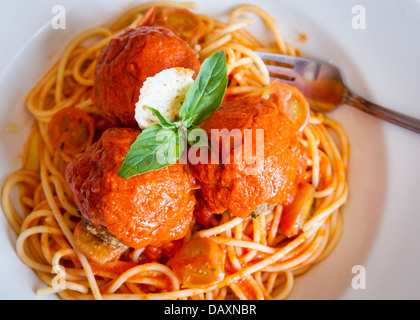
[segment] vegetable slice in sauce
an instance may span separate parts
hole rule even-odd
[[[222,281],[224,277],[224,255],[217,244],[208,238],[197,238],[184,243],[179,252],[175,256],[172,262],[172,269],[185,286],[190,287],[215,283]]]
[[[50,140],[53,146],[66,154],[74,156],[84,151],[85,148],[92,144],[93,138],[94,138],[95,128],[94,120],[85,112],[74,107],[67,107],[57,112],[52,118],[48,126],[48,132]]]
[[[286,114],[296,127],[298,132],[302,132],[308,123],[310,114],[310,108],[309,104],[306,99],[300,91],[296,88],[287,84],[276,81],[273,81],[268,87],[262,95],[266,99],[275,103],[279,108],[279,110]]]
[[[293,237],[299,234],[301,230],[303,225],[308,219],[311,213],[312,205],[314,201],[315,188],[310,184],[307,183],[301,186],[300,185],[295,201],[291,205],[284,207],[282,215],[281,220],[280,226],[283,233],[289,238]]]
[[[153,25],[154,22],[156,17],[157,7],[158,6],[154,6],[148,10],[143,16],[139,22],[136,26],[137,28],[145,26],[149,26]]]
[[[74,237],[76,248],[85,256],[89,259],[99,264],[103,264],[115,261],[117,261],[121,256],[128,248],[126,247],[114,248],[105,244],[97,237],[90,233],[86,231],[83,225],[83,222],[79,222],[74,231]]]
[[[156,20],[154,25],[164,27],[171,30],[178,36],[189,44],[193,49],[197,43],[198,43],[204,34],[205,30],[204,26],[200,19],[194,14],[187,9],[177,8],[164,8],[161,13]]]

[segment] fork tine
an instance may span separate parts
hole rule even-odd
[[[293,68],[295,64],[293,59],[289,59],[294,57],[280,54],[274,54],[266,52],[255,52],[261,59],[278,62],[285,64],[291,65],[292,67]]]
[[[295,81],[296,80],[288,80],[283,78],[275,77],[270,77],[270,81],[276,81],[288,84],[292,86],[298,87]]]
[[[312,66],[312,67],[321,65],[320,64],[320,62],[313,59],[308,59],[300,57],[287,55],[279,54],[264,52],[255,52],[261,59],[275,62],[290,66],[290,69],[298,69],[303,67]]]
[[[280,77],[282,80],[284,77],[289,78],[284,80],[287,80],[293,81],[296,79],[300,77],[300,76],[295,70],[285,67],[278,66],[266,65],[267,68],[271,77]]]
[[[283,82],[292,83],[299,75],[295,70],[295,65],[290,60],[288,56],[282,55],[275,55],[270,53],[260,52],[255,52],[259,57],[267,61],[266,66],[269,72],[271,77],[277,80],[282,80]],[[275,66],[269,62],[276,62]]]
[[[262,52],[255,52],[261,59],[265,60],[267,67],[272,67],[283,68],[285,69],[278,69],[272,68],[273,73],[277,72],[280,74],[287,74],[287,77],[292,72],[294,78],[303,77],[307,79],[316,80],[319,76],[321,71],[322,65],[321,63],[313,59],[309,60],[304,58],[279,54],[268,53]],[[273,65],[273,62],[277,64]],[[277,65],[280,63],[281,65]]]

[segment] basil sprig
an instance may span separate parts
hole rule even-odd
[[[161,169],[176,163],[187,147],[184,141],[192,143],[188,138],[188,134],[191,130],[196,129],[198,125],[213,113],[218,110],[223,100],[228,84],[226,58],[223,51],[219,51],[204,61],[201,67],[199,74],[187,93],[179,114],[180,121],[173,122],[161,115],[159,111],[150,107],[149,108],[156,116],[160,123],[144,130],[142,132],[131,146],[120,169],[118,175],[125,178],[129,178],[134,176]]]

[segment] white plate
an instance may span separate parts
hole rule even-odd
[[[331,256],[297,281],[290,299],[420,299],[420,234],[417,228],[420,224],[419,200],[420,196],[420,135],[382,122],[344,105],[331,115],[341,122],[349,134],[352,148],[352,154],[349,175],[351,196],[348,204],[343,211],[345,222],[343,239]],[[277,19],[280,29],[288,41],[295,42],[305,55],[334,62],[344,69],[348,81],[353,89],[366,97],[395,110],[420,118],[420,62],[420,2],[413,0],[398,1],[362,0],[316,0],[259,0],[246,2],[256,4],[266,9]],[[66,9],[67,30],[55,30],[51,27],[52,7],[58,2],[51,0],[36,1],[21,0],[0,2],[0,25],[2,44],[0,55],[0,155],[0,182],[20,165],[19,159],[31,120],[24,106],[24,99],[30,89],[57,59],[65,44],[80,32],[90,27],[108,23],[126,9],[143,1],[119,0],[63,0],[59,3]],[[40,299],[34,293],[42,284],[35,274],[18,259],[15,252],[15,236],[6,223],[4,216],[0,214],[0,299]],[[198,12],[215,15],[222,19],[230,8],[246,1],[234,0],[202,0]],[[352,285],[354,266],[364,266],[366,273],[366,290],[355,290]],[[362,5],[366,11],[366,29],[355,30],[352,22],[357,13],[352,11],[354,5]],[[6,128],[11,123],[20,124],[19,134],[8,134]],[[308,36],[308,42],[298,43],[299,32]],[[266,38],[257,26],[254,34]]]

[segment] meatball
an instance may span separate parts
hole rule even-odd
[[[170,30],[160,27],[141,27],[136,29],[130,29],[118,37],[110,41],[109,45],[104,48],[97,61],[95,76],[95,94],[94,101],[96,106],[102,109],[109,119],[118,120],[124,126],[137,128],[137,123],[135,119],[135,105],[139,99],[140,91],[145,80],[166,69],[180,67],[193,70],[195,73],[194,78],[198,75],[201,65],[187,43],[177,36]]]
[[[191,165],[192,172],[201,185],[200,196],[200,205],[205,207],[206,211],[214,213],[222,213],[228,210],[235,216],[244,217],[254,212],[258,212],[261,205],[265,207],[269,204],[281,204],[285,205],[291,203],[294,199],[298,185],[303,176],[305,162],[305,158],[295,132],[295,127],[285,114],[280,112],[275,104],[265,99],[257,97],[226,97],[220,108],[200,125],[210,137],[212,129],[226,129],[230,132],[238,128],[241,132],[241,145],[236,145],[229,149],[230,163],[223,162],[219,154],[219,165],[211,160],[211,153],[209,157],[209,164],[201,164]],[[254,162],[245,159],[245,157],[235,158],[235,149],[240,148],[245,152],[244,139],[244,131],[251,128],[253,136],[252,144],[253,148]],[[256,156],[256,137],[258,129],[264,129],[264,157]],[[222,153],[222,139],[220,137],[218,153]],[[217,152],[212,148],[212,153]]]
[[[183,165],[177,164],[128,179],[118,176],[119,169],[132,144],[140,132],[130,128],[114,128],[106,130],[98,142],[88,148],[83,154],[68,165],[66,169],[66,178],[74,195],[74,199],[80,210],[84,219],[88,220],[90,227],[94,226],[99,231],[104,230],[112,235],[124,245],[137,249],[150,245],[159,246],[169,241],[181,239],[185,236],[191,222],[195,203],[195,198],[192,191],[192,179],[184,169]]]

